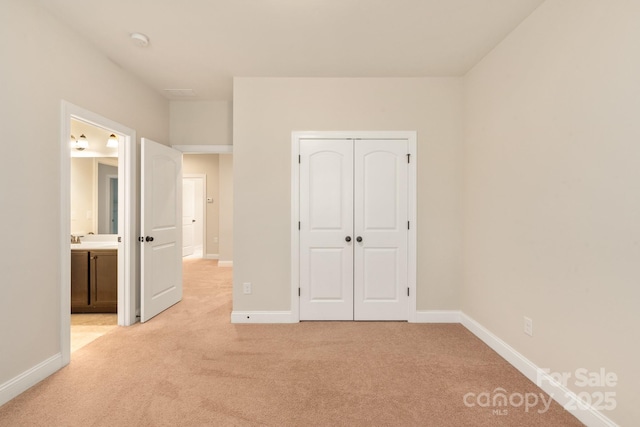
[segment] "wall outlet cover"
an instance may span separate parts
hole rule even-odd
[[[246,294],[251,294],[252,292],[252,286],[250,282],[246,282],[248,283],[243,283],[243,293]]]
[[[524,333],[530,336],[533,336],[533,322],[531,318],[525,317],[524,318]]]

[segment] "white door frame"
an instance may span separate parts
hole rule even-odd
[[[202,217],[202,235],[200,236],[202,243],[202,258],[206,258],[207,252],[207,203],[205,199],[207,194],[207,183],[206,174],[183,174],[183,181],[185,178],[192,179],[198,179],[202,181],[202,192],[201,196],[203,197],[202,210],[200,214]]]
[[[123,136],[118,148],[119,172],[118,192],[121,202],[119,208],[119,236],[122,240],[118,245],[118,325],[127,326],[136,322],[136,266],[138,262],[136,246],[137,230],[136,215],[136,131],[83,108],[62,100],[61,105],[60,163],[61,170],[60,187],[61,195],[60,218],[60,261],[61,265],[60,284],[60,342],[63,367],[70,362],[70,279],[71,275],[70,258],[70,152],[71,118],[114,132]]]
[[[300,167],[299,160],[301,139],[365,139],[406,140],[408,144],[408,153],[411,159],[408,170],[408,217],[411,225],[408,236],[408,250],[407,254],[409,298],[408,303],[408,322],[416,322],[416,316],[417,238],[417,132],[413,131],[298,131],[292,133],[291,184],[291,322],[300,322],[298,289],[300,285],[300,273],[299,264],[300,250],[298,225],[299,221],[300,201],[299,195],[300,187]]]

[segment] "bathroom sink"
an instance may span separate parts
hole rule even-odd
[[[118,241],[117,243],[118,235],[116,234],[79,234],[80,243],[70,243],[71,249],[83,250],[100,249],[118,249]]]

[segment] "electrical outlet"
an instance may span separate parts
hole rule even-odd
[[[216,237],[214,237],[214,243],[219,243],[219,239],[216,235]]]
[[[533,322],[531,318],[525,317],[524,318],[524,333],[530,336],[533,336]]]
[[[252,292],[252,284],[249,282],[245,283],[243,283],[243,293],[246,294],[251,294]]]

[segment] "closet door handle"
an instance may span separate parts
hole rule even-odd
[[[347,242],[351,242],[351,238],[350,236],[346,236],[345,241]]]
[[[361,236],[358,236],[356,239],[357,242],[362,242],[363,240]]]

